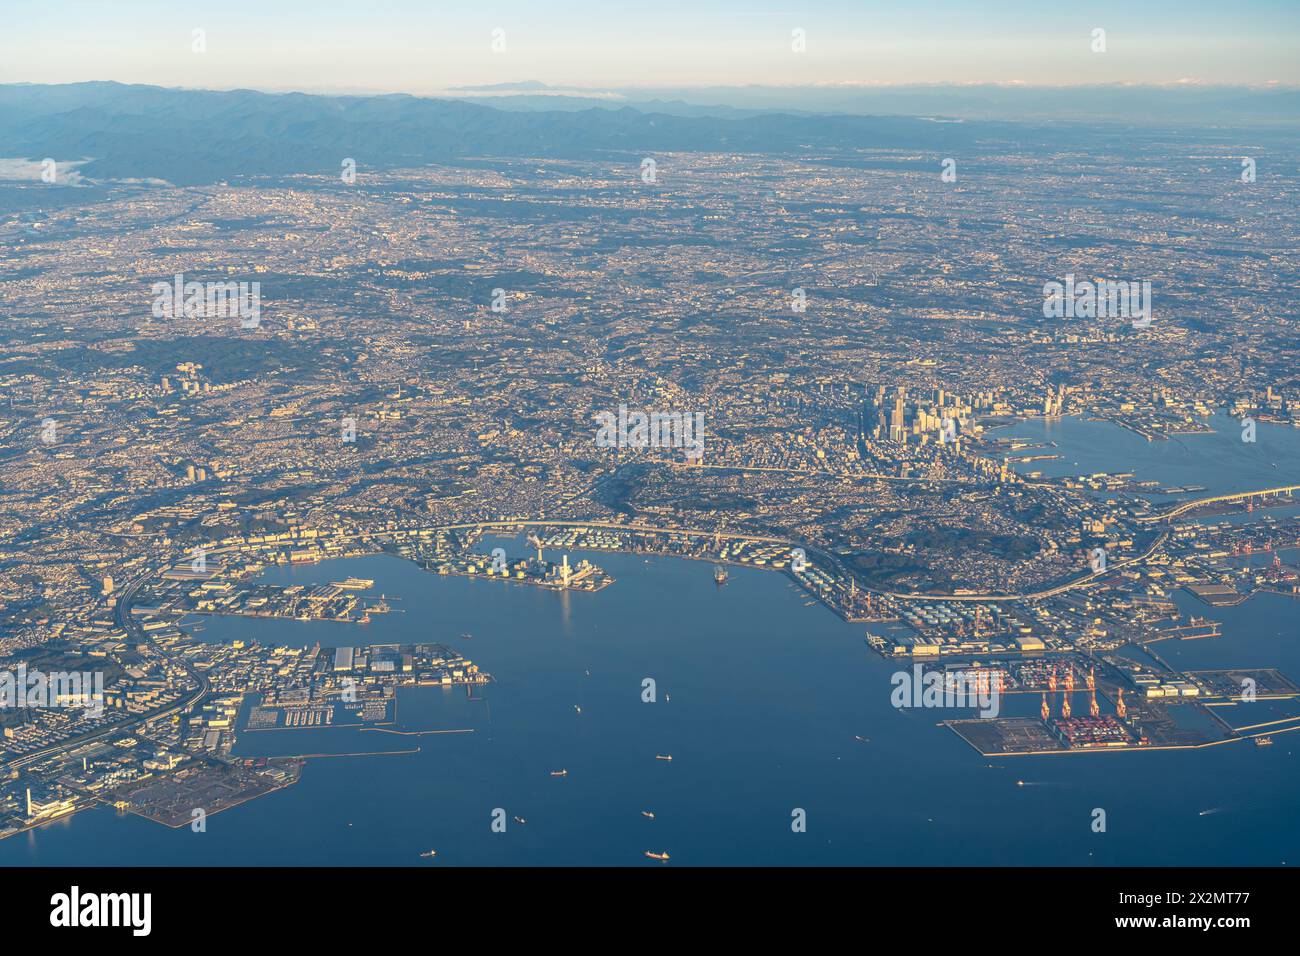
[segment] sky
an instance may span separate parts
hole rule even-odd
[[[529,0],[525,2],[394,0],[4,0],[0,14],[0,83],[111,80],[189,88],[434,93],[458,86],[530,81],[586,89],[728,85],[991,83],[1062,86],[1112,84],[1300,85],[1300,0],[1101,0],[1085,3],[1044,0],[912,0],[905,2],[758,0],[604,0]],[[1105,30],[1105,52],[1094,52],[1094,29]],[[804,30],[805,50],[792,50],[794,30]],[[203,30],[205,50],[195,52],[194,30]]]

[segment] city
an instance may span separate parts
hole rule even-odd
[[[970,77],[920,78],[882,54],[897,77],[858,84],[841,67],[878,25],[841,8],[845,33],[781,26],[774,45],[821,73],[739,72],[720,81],[628,79],[593,51],[548,78],[564,44],[546,31],[445,14],[472,33],[430,90],[379,61],[308,84],[292,55],[277,65],[239,52],[248,83],[231,71],[229,31],[187,25],[153,69],[48,70],[29,60],[0,73],[0,844],[5,867],[880,867],[1286,867],[1299,848],[1295,730],[1300,730],[1300,331],[1298,122],[1294,65],[1268,36],[1254,36],[1264,81],[1242,60],[1214,82],[1151,79],[1106,35],[1043,11],[1064,81],[1036,53],[1016,62],[1032,82],[995,78],[946,25],[933,33]],[[736,50],[768,28],[737,12]],[[1220,14],[1195,6],[1210,50]],[[641,46],[609,41],[634,64]]]

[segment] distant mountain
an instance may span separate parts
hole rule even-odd
[[[641,158],[680,150],[798,155],[843,151],[845,163],[862,161],[852,152],[870,147],[912,150],[938,158],[996,143],[1015,143],[1016,149],[1094,147],[1132,137],[1132,127],[1029,125],[1002,121],[942,122],[916,117],[782,112],[738,106],[702,107],[680,101],[655,101],[632,106],[546,104],[541,94],[506,94],[514,109],[493,108],[491,97],[478,100],[421,98],[408,95],[345,96],[170,89],[108,82],[61,85],[0,84],[0,158],[91,160],[78,171],[89,179],[162,179],[179,184],[201,184],[253,176],[311,173],[338,175],[343,158],[354,158],[362,169],[420,165],[476,157],[610,158],[636,166]],[[535,90],[539,83],[511,84]]]
[[[749,86],[568,91],[577,96],[614,95],[621,101],[640,110],[653,101],[680,102],[698,110],[734,110],[954,117],[972,120],[1003,120],[1017,122],[1060,121],[1149,125],[1193,124],[1199,126],[1300,126],[1300,90],[1293,87],[1261,88],[1234,86],[1187,85],[1137,86],[1118,84],[1042,87],[996,84],[952,84],[783,86],[779,87]]]
[[[644,100],[628,98],[620,94],[587,95],[580,91],[554,91],[546,94],[521,92],[501,92],[490,95],[478,95],[469,88],[463,88],[464,96],[458,97],[462,102],[476,102],[496,109],[530,111],[574,111],[586,109],[601,109],[612,110],[631,108],[638,111],[678,116],[736,119],[770,114],[777,112],[787,115],[821,115],[816,111],[793,109],[772,109],[740,108],[724,105],[687,102],[681,99],[670,100],[654,99]]]
[[[540,81],[527,81],[509,82],[494,84],[452,87],[452,91],[536,91],[552,89],[549,85]]]
[[[543,156],[586,158],[611,152],[635,164],[643,157],[673,151],[785,152],[870,146],[943,150],[968,141],[975,131],[903,117],[803,116],[757,112],[732,119],[670,115],[625,107],[576,110],[512,111],[456,99],[429,99],[399,94],[362,97],[264,93],[246,90],[215,92],[97,82],[62,85],[0,85],[0,153],[25,158],[92,159],[80,173],[100,179],[157,178],[180,184],[199,184],[245,176],[305,172],[337,173],[343,158],[352,157],[363,167],[399,167],[472,156]],[[993,136],[997,129],[985,125],[980,133]]]

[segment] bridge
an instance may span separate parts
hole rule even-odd
[[[1149,521],[1171,520],[1197,508],[1221,502],[1244,501],[1249,499],[1269,497],[1284,494],[1292,498],[1295,492],[1300,489],[1300,483],[1286,486],[1252,491],[1234,493],[1186,501],[1159,515],[1144,519]]]
[[[803,548],[807,554],[822,558],[824,562],[850,577],[855,577],[838,556],[809,544],[786,538],[754,535],[741,532],[706,531],[678,528],[663,528],[638,524],[603,521],[511,519],[493,520],[439,526],[436,530],[480,530],[544,527],[595,528],[713,539],[741,540]],[[1045,589],[1020,593],[975,593],[946,595],[923,592],[896,592],[859,585],[864,592],[905,600],[923,600],[933,602],[1013,602],[1046,598],[1095,583],[1123,568],[1144,562],[1167,543],[1170,532],[1164,531],[1141,554],[1109,565],[1106,570],[1092,572]]]
[[[1113,574],[1117,570],[1146,561],[1167,542],[1169,534],[1166,530],[1142,554],[1108,565],[1105,570],[1095,571],[1046,589],[1021,593],[996,593],[948,595],[938,595],[921,592],[897,592],[881,591],[877,592],[891,597],[908,600],[923,600],[933,602],[1009,602],[1044,599],[1082,587],[1086,587]]]

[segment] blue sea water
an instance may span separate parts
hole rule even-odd
[[[1135,474],[1139,480],[1156,480],[1167,486],[1204,486],[1206,491],[1176,496],[1176,500],[1300,484],[1300,429],[1271,423],[1257,422],[1254,443],[1242,441],[1241,421],[1225,415],[1214,415],[1205,420],[1212,432],[1169,436],[1168,441],[1151,441],[1111,423],[1074,416],[1056,420],[1030,419],[990,431],[990,435],[1001,438],[1018,438],[1057,443],[1057,448],[1033,452],[1060,454],[1060,459],[1015,464],[1017,472],[1038,471],[1047,477],[1080,476],[1102,472]],[[1157,502],[1170,500],[1169,496],[1153,496]]]
[[[669,851],[671,864],[1105,865],[1300,864],[1300,734],[1279,734],[1272,748],[1239,743],[1199,750],[985,759],[938,722],[956,712],[892,707],[890,676],[901,667],[868,651],[863,626],[844,623],[777,572],[738,567],[719,589],[707,564],[672,558],[577,552],[606,568],[618,581],[599,594],[561,593],[506,582],[435,576],[393,556],[376,556],[270,570],[269,582],[325,582],[353,575],[374,579],[396,609],[368,626],[205,617],[199,638],[299,645],[440,641],[454,647],[496,677],[470,699],[464,689],[419,688],[399,691],[397,730],[472,729],[472,733],[412,737],[350,729],[243,732],[236,753],[244,755],[420,750],[416,753],[311,759],[299,784],[209,817],[206,833],[170,829],[104,807],[1,842],[0,864],[607,865],[657,865],[644,851]],[[1275,666],[1300,679],[1297,601],[1265,595],[1237,608],[1210,609],[1186,597],[1188,609],[1226,622],[1222,639],[1159,644],[1159,652],[1177,667]],[[1048,426],[1083,472],[1132,470],[1164,481],[1250,488],[1277,471],[1266,464],[1243,477],[1230,476],[1234,450],[1207,435],[1199,469],[1148,443],[1113,426],[1071,421]],[[1278,428],[1279,461],[1299,462],[1297,436]],[[1106,810],[1106,832],[1092,831],[1094,808]],[[644,679],[656,681],[657,701],[642,702]],[[490,828],[496,807],[507,815],[506,833]],[[806,812],[807,832],[792,832],[794,811]],[[526,548],[521,538],[502,541],[512,557]]]

